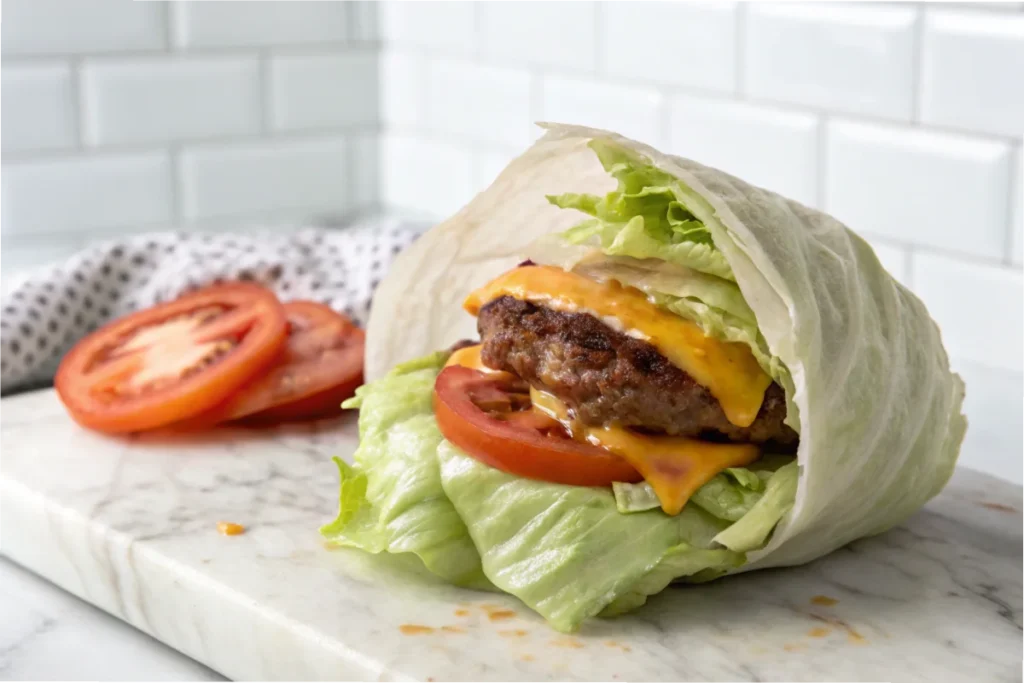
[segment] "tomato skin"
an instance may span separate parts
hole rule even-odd
[[[252,283],[232,283],[209,287],[113,321],[81,340],[62,359],[54,380],[55,389],[74,420],[83,426],[106,433],[125,433],[160,427],[201,413],[220,403],[274,360],[285,339],[287,328],[284,310],[271,291]],[[99,362],[112,346],[139,331],[212,306],[225,306],[229,310],[195,333],[197,344],[225,338],[237,339],[237,343],[223,357],[174,382],[150,388],[136,395],[112,401],[101,401],[98,386],[104,365]],[[133,356],[121,360],[126,375],[146,360]],[[110,365],[116,365],[120,360],[111,358]]]
[[[320,418],[341,414],[340,402],[353,395],[362,380],[365,333],[348,318],[325,305],[314,301],[298,300],[285,303],[284,310],[289,322],[288,338],[275,361],[220,405],[186,425],[179,425],[185,429],[194,429],[240,419],[259,423]]]
[[[350,381],[311,396],[278,406],[272,407],[245,417],[241,418],[242,422],[257,424],[270,424],[282,422],[299,421],[321,419],[337,416],[345,412],[340,407],[341,403],[355,394],[355,390],[363,384],[363,377],[361,372],[357,377]]]
[[[624,460],[599,447],[567,438],[548,436],[515,422],[503,421],[490,416],[472,401],[471,392],[480,389],[486,394],[492,391],[487,384],[495,381],[494,376],[462,366],[448,366],[437,377],[433,399],[434,412],[440,429],[445,438],[472,457],[492,467],[520,477],[562,484],[582,486],[608,486],[614,482],[639,482],[642,476]]]

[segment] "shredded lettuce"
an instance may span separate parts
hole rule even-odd
[[[649,165],[636,164],[621,149],[602,140],[593,140],[590,144],[604,167],[618,182],[618,188],[602,197],[586,194],[548,195],[548,201],[557,206],[576,210],[594,216],[562,234],[562,238],[572,245],[597,244],[606,255],[625,256],[640,259],[655,258],[729,280],[735,280],[729,264],[713,243],[710,232],[702,222],[694,216],[678,198],[682,193],[677,179]]]
[[[777,455],[767,455],[750,468],[729,468],[714,477],[694,493],[689,502],[715,517],[726,521],[738,521],[750,512],[761,500],[765,491],[765,483],[781,468],[794,460],[791,456]],[[612,486],[618,512],[626,514],[660,508],[660,502],[651,485],[646,482],[634,483],[615,482]]]
[[[756,503],[733,524],[715,537],[715,542],[737,552],[748,552],[764,546],[776,524],[792,507],[795,497],[799,473],[798,464],[794,461],[780,468],[766,483],[764,493]]]

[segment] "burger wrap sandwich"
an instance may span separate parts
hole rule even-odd
[[[574,631],[588,618],[616,615],[636,608],[674,582],[699,582],[754,569],[801,564],[900,523],[941,490],[952,474],[966,427],[963,381],[951,370],[937,327],[921,301],[886,272],[867,243],[833,217],[719,171],[602,130],[548,124],[546,134],[456,215],[427,232],[397,259],[376,294],[367,331],[366,384],[345,406],[359,409],[360,444],[352,464],[337,460],[342,482],[338,518],[321,529],[330,542],[375,553],[412,553],[429,572],[457,585],[509,592],[562,631]]]

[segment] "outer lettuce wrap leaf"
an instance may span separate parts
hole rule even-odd
[[[433,416],[431,401],[434,379],[448,354],[436,354],[398,367],[382,380],[359,388],[355,399],[345,404],[360,406],[360,445],[356,452],[354,468],[335,458],[341,476],[339,514],[335,521],[322,527],[321,532],[329,542],[342,546],[355,547],[371,553],[412,553],[419,557],[429,571],[457,585],[484,587],[488,585],[481,572],[480,559],[464,524],[442,489],[436,449],[443,439]]]
[[[425,234],[403,253],[376,292],[368,327],[367,377],[381,377],[386,368],[473,334],[474,321],[457,310],[462,296],[521,261],[523,249],[538,237],[566,231],[575,222],[571,213],[551,206],[542,194],[561,191],[602,198],[610,191],[633,195],[604,209],[588,198],[562,201],[591,214],[581,231],[600,229],[579,242],[602,255],[636,215],[642,215],[646,237],[660,244],[704,245],[730,268],[718,272],[682,255],[674,263],[735,282],[754,317],[766,353],[788,371],[783,378],[792,421],[798,419],[800,438],[795,499],[761,548],[750,551],[745,565],[696,571],[688,580],[704,580],[723,572],[806,563],[856,539],[897,525],[942,489],[952,473],[967,424],[962,414],[963,383],[951,370],[937,327],[920,301],[885,272],[869,245],[832,217],[692,161],[671,156],[609,132],[574,126],[549,125],[547,134],[499,176],[495,183],[450,219]],[[733,311],[708,304],[709,299],[681,296],[685,307],[731,334],[742,334],[743,327],[721,313],[744,320]],[[622,585],[607,610],[656,577],[653,566],[630,587]],[[477,520],[483,528],[469,531],[485,539],[501,537],[488,520]],[[627,213],[627,202],[656,204],[657,210]],[[666,569],[679,543],[665,548],[658,565]],[[486,504],[456,493],[466,510]],[[660,179],[627,185],[637,170],[640,175]],[[644,259],[648,252],[639,249],[618,255]],[[616,520],[641,518],[653,511],[619,515]],[[648,216],[657,217],[657,230],[647,235]],[[396,321],[419,334],[396,334]],[[622,176],[612,188],[606,166]],[[522,593],[530,595],[538,581],[525,582]],[[755,471],[766,484],[761,501],[767,500],[770,480]],[[749,544],[754,533],[736,543]]]
[[[657,566],[649,572],[629,590],[619,595],[602,611],[600,616],[616,616],[637,608],[645,604],[648,597],[661,592],[671,583],[681,578],[693,581],[705,581],[724,575],[730,569],[742,566],[746,556],[727,549],[697,549],[684,542],[667,550],[663,555]]]

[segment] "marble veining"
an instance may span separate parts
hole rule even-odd
[[[4,558],[0,558],[0,601],[3,617],[0,621],[0,680],[55,680],[220,681],[222,677],[203,665],[181,654],[123,622],[65,592],[53,584]]]
[[[559,635],[513,598],[455,589],[421,574],[405,559],[326,549],[315,529],[334,514],[337,491],[331,455],[349,456],[357,443],[353,418],[276,429],[226,430],[191,436],[163,434],[111,439],[73,425],[50,390],[2,400],[0,482],[0,551],[17,562],[228,677],[237,679],[670,680],[827,680],[844,679],[1013,681],[1022,678],[1022,488],[969,470],[959,470],[947,490],[905,524],[802,567],[754,572],[703,585],[671,589],[631,616],[589,623],[575,636]],[[229,538],[216,533],[217,521],[245,524],[247,533]]]

